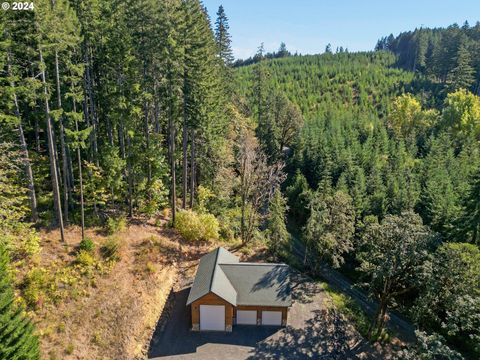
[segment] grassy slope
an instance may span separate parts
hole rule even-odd
[[[32,263],[17,263],[17,277],[19,292],[23,297],[28,290],[39,299],[28,307],[37,326],[41,341],[42,359],[129,359],[140,358],[145,351],[156,323],[163,309],[165,302],[182,266],[197,259],[209,249],[208,245],[190,245],[179,238],[174,231],[139,221],[129,225],[126,229],[109,237],[101,228],[88,229],[86,235],[96,243],[95,263],[90,266],[81,266],[74,260],[80,238],[78,227],[69,227],[66,231],[68,247],[60,244],[58,232],[41,231],[41,250]],[[103,260],[98,249],[112,236],[121,241],[120,260],[112,263]],[[25,287],[25,275],[32,269],[40,269],[42,276],[38,275],[34,286]],[[191,272],[195,268],[187,265]]]

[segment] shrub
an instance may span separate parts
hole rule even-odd
[[[153,181],[151,185],[147,187],[145,182],[144,186],[143,184],[144,189],[141,189],[142,185],[140,183],[138,191],[145,193],[140,200],[139,198],[139,212],[152,216],[158,213],[158,211],[165,208],[168,204],[169,197],[168,196],[169,190],[160,179],[158,179]]]
[[[116,261],[120,260],[120,242],[116,238],[110,237],[104,244],[101,249],[101,253],[103,257],[107,260],[111,260]]]
[[[92,240],[88,238],[84,238],[80,243],[79,246],[79,250],[82,251],[82,250],[87,252],[89,253],[93,253],[95,249],[95,244]]]
[[[178,230],[182,237],[188,241],[192,241],[201,239],[202,235],[202,225],[199,218],[196,213],[190,210],[181,210],[177,212],[176,220],[174,226]]]
[[[41,305],[47,296],[47,291],[49,287],[50,281],[50,277],[46,269],[42,268],[34,268],[26,274],[23,284],[23,296],[26,302],[29,306],[36,307]]]
[[[175,227],[179,232],[187,241],[202,240],[217,240],[219,237],[219,224],[217,219],[211,214],[198,214],[190,210],[182,210],[177,213]]]
[[[111,235],[125,230],[126,228],[127,222],[125,218],[126,217],[121,216],[116,219],[110,217],[107,219],[106,228],[107,232]]]
[[[206,240],[218,240],[219,238],[219,232],[220,228],[218,220],[216,219],[214,215],[210,214],[200,214],[199,216],[203,229],[203,239]]]
[[[80,250],[77,255],[76,258],[76,262],[81,265],[86,267],[90,267],[94,265],[95,261],[94,257],[93,257],[89,251],[85,250]]]

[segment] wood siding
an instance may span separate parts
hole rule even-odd
[[[231,331],[233,323],[233,306],[229,303],[223,299],[213,293],[210,293],[206,295],[195,301],[191,305],[192,330],[199,330],[200,322],[200,305],[225,305],[225,327],[227,331]]]
[[[231,331],[234,320],[237,310],[255,310],[257,313],[257,325],[261,325],[262,311],[282,311],[282,326],[286,326],[288,315],[288,307],[260,306],[244,306],[240,305],[236,307],[226,301],[213,293],[210,293],[191,303],[191,310],[192,330],[200,330],[200,305],[225,305],[225,327],[226,331]]]

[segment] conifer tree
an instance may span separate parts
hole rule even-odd
[[[448,80],[450,89],[454,91],[463,88],[468,89],[474,84],[475,80],[475,71],[472,65],[472,59],[469,51],[465,44],[461,43],[458,48],[455,58],[455,67],[449,72],[448,76]]]
[[[480,245],[480,167],[472,177],[470,183],[470,187],[463,201],[463,210],[461,220],[461,229],[466,238],[465,240],[470,240],[473,244]]]
[[[33,333],[34,328],[31,322],[22,314],[22,310],[14,304],[14,294],[11,283],[11,279],[9,271],[9,258],[4,244],[0,240],[0,359],[11,360],[17,359],[28,360],[35,360],[40,359],[40,355],[38,339]]]
[[[228,19],[225,12],[223,5],[220,5],[217,12],[217,18],[215,24],[215,39],[218,53],[220,57],[223,61],[226,66],[231,67],[234,59],[232,50],[231,45],[231,37],[229,33],[229,28]]]

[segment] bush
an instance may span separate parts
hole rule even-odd
[[[187,241],[204,240],[217,240],[219,237],[219,224],[217,219],[211,214],[198,214],[190,210],[182,210],[177,213],[175,227],[179,232]]]
[[[216,219],[214,215],[210,214],[200,214],[199,216],[203,229],[203,239],[206,240],[218,240],[219,238],[219,232],[220,228],[218,220]]]
[[[80,243],[79,246],[79,250],[81,251],[85,251],[89,253],[93,253],[95,250],[95,244],[92,240],[88,238],[84,238]]]
[[[34,307],[40,306],[46,300],[47,296],[47,291],[51,282],[49,274],[47,270],[43,268],[34,268],[27,273],[24,280],[23,285],[23,296],[26,302],[29,306]]]
[[[116,261],[120,260],[120,242],[115,238],[109,238],[104,244],[101,249],[101,253],[103,257],[107,260],[111,260]]]
[[[107,232],[111,235],[125,230],[127,225],[127,222],[125,217],[121,216],[116,219],[110,217],[107,219],[106,228]]]
[[[95,261],[94,257],[90,254],[92,253],[86,250],[80,250],[77,255],[76,258],[76,262],[81,265],[86,267],[90,267],[94,265]]]

